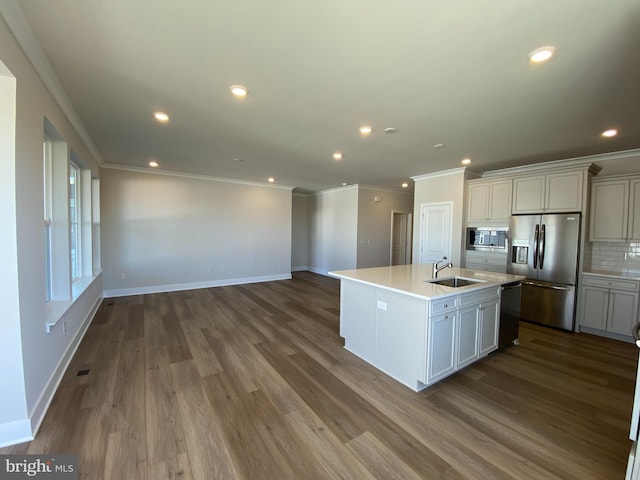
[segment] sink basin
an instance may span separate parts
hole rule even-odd
[[[435,279],[431,280],[427,280],[427,282],[436,284],[455,288],[484,282],[484,280],[480,280],[472,279],[461,277],[447,277],[449,278]]]

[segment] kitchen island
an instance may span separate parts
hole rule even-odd
[[[454,268],[444,269],[433,279],[432,264],[414,264],[328,272],[341,280],[340,317],[340,334],[345,340],[345,348],[415,391],[420,391],[497,349],[501,290],[502,285],[523,280],[522,276]],[[457,277],[466,285],[455,287],[433,282],[449,283]]]

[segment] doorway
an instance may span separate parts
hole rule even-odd
[[[392,211],[391,225],[390,260],[390,265],[403,265],[411,263],[411,249],[412,227],[412,214],[408,212],[396,211]]]
[[[452,226],[451,219],[453,206],[453,202],[444,202],[446,203],[421,204],[421,211],[419,237],[419,263],[436,263],[444,258],[451,259],[451,250]]]

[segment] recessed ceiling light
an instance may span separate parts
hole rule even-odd
[[[241,85],[231,85],[230,89],[233,95],[237,97],[246,97],[248,93],[248,91],[246,87]]]
[[[397,131],[397,129],[393,127],[388,127],[384,129],[385,133],[387,133],[391,134],[392,133],[396,133]]]
[[[471,159],[470,158],[466,158],[461,161],[461,162],[463,165],[467,165],[471,163]]]
[[[242,159],[238,157],[234,157],[232,160],[235,162],[240,162],[244,161]]]
[[[361,134],[366,135],[372,132],[372,127],[367,125],[366,125],[359,127],[359,130]]]
[[[438,143],[433,145],[433,148],[436,149],[444,148],[446,146],[442,143]]]
[[[616,129],[610,129],[603,131],[601,134],[602,137],[609,138],[614,137],[618,134],[618,130]]]
[[[273,183],[275,182],[275,178],[273,177],[269,177],[268,180],[269,183]]]
[[[334,160],[341,160],[343,158],[343,154],[340,152],[334,152],[333,155]]]
[[[406,182],[405,182],[401,184],[402,188],[408,188],[409,184]]]
[[[154,114],[154,118],[158,121],[162,123],[166,123],[169,121],[169,117],[166,113],[162,112],[155,112]]]
[[[537,49],[529,53],[528,58],[530,62],[535,63],[539,63],[544,62],[550,59],[554,55],[555,51],[555,47],[551,46],[545,46]]]
[[[347,182],[343,182],[342,185],[342,186],[346,186],[349,184]]]
[[[157,167],[160,165],[155,161],[151,161],[147,164],[151,167]]]

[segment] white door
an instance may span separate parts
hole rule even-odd
[[[425,204],[421,205],[419,257],[421,263],[436,263],[444,258],[451,259],[451,230],[452,202],[447,203],[433,204]]]

